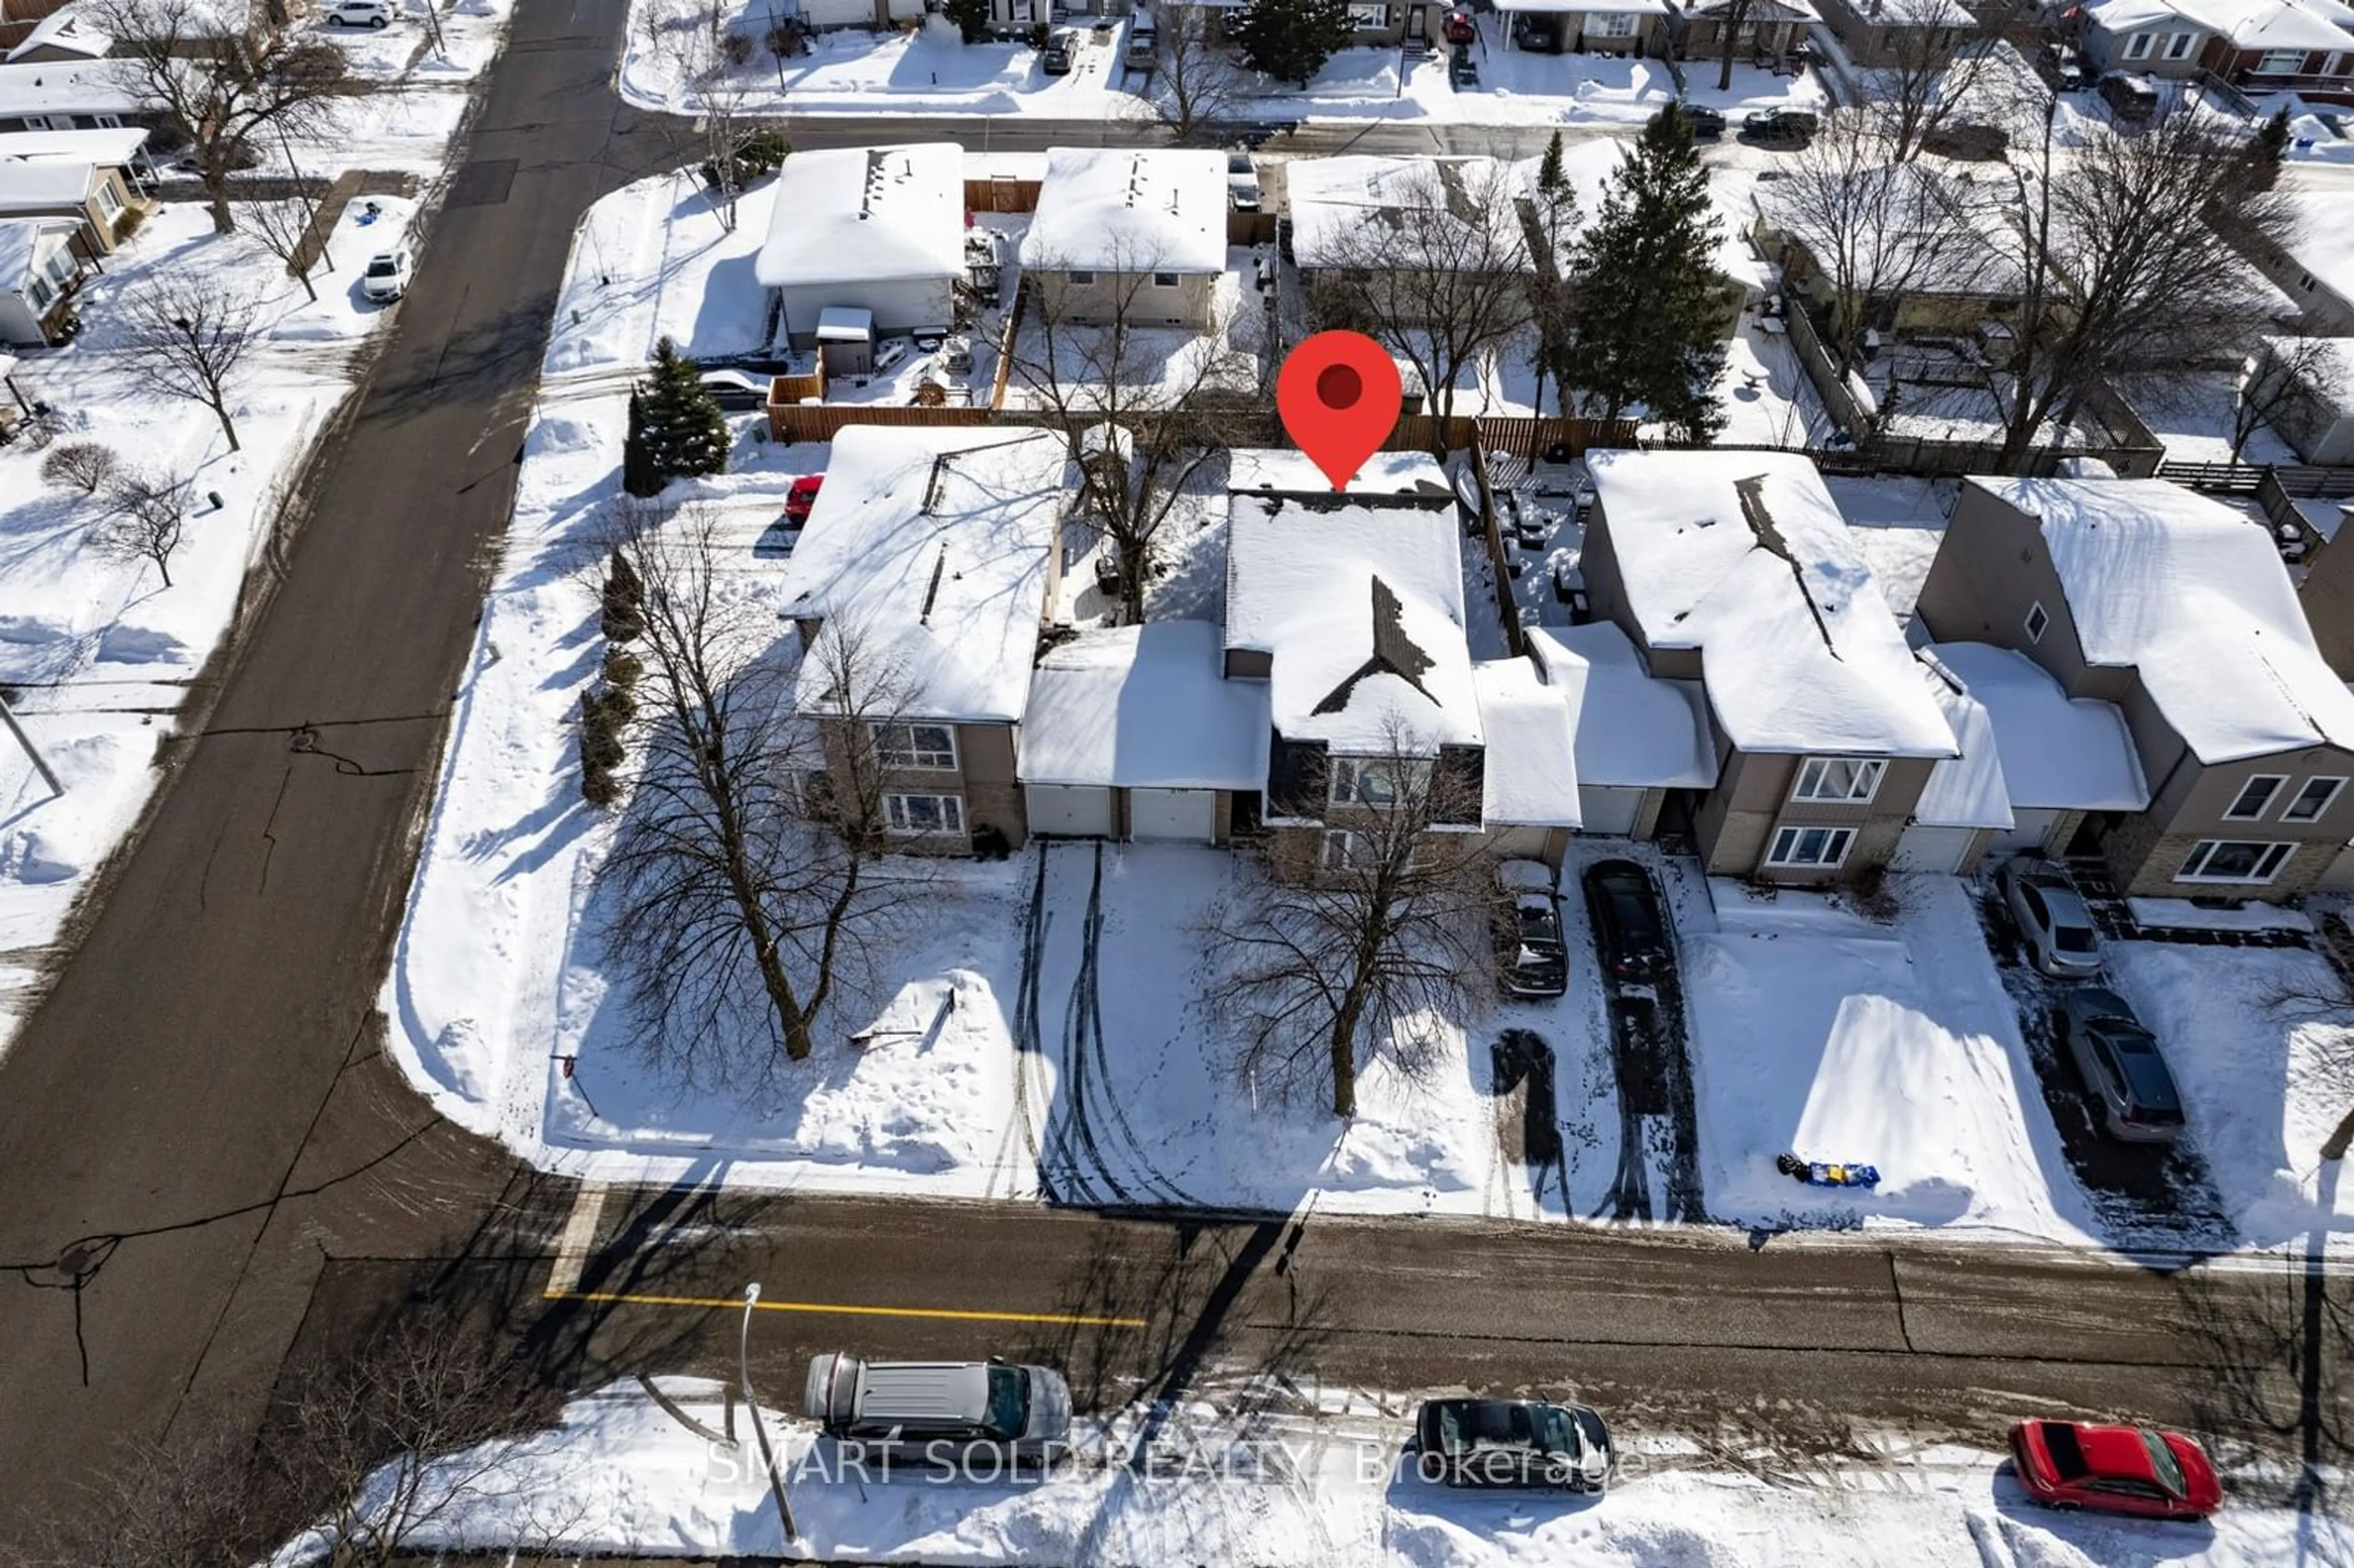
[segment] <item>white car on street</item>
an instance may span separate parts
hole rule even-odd
[[[323,20],[330,25],[383,29],[397,17],[395,0],[336,0],[323,9]]]

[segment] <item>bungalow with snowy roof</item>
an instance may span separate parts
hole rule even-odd
[[[45,141],[54,136],[143,138],[144,131],[130,127],[122,131],[0,134],[0,217],[69,217],[80,223],[79,238],[87,253],[98,258],[112,252],[152,204],[139,195],[132,183],[127,162],[102,162],[85,156],[12,156],[8,143],[21,140]]]
[[[1854,65],[1870,69],[1932,68],[1948,63],[1958,47],[1978,28],[1971,10],[1956,0],[1820,0],[1821,17]]]
[[[1733,29],[1730,41],[1735,63],[1787,58],[1806,41],[1810,25],[1822,18],[1811,0],[1689,0],[1670,22],[1678,58],[1694,61],[1720,61],[1727,45],[1726,29]]]
[[[1067,445],[1044,429],[848,426],[835,436],[823,485],[781,577],[779,599],[806,651],[792,691],[796,711],[822,724],[851,715],[879,715],[871,737],[885,773],[881,801],[884,831],[909,849],[955,852],[995,842],[1016,848],[1027,835],[1016,761],[1017,732],[1027,717],[1044,611],[1059,580],[1058,531],[1066,492]],[[870,673],[863,690],[846,694],[837,689],[845,669]]]
[[[0,65],[0,132],[115,128],[153,119],[137,96],[123,84],[119,68],[108,59]]]
[[[1212,318],[1219,282],[1226,269],[1227,187],[1225,155],[1209,149],[1060,149],[1049,151],[1036,207],[1019,252],[1037,308],[1069,323],[1206,328]]]
[[[954,143],[928,143],[877,148],[822,149],[796,153],[779,168],[769,230],[755,261],[755,277],[769,292],[778,313],[770,341],[803,349],[824,347],[831,371],[864,374],[873,343],[881,337],[920,331],[946,331],[954,322],[954,287],[964,275],[963,153]]]
[[[71,5],[64,5],[52,10],[35,23],[0,56],[7,64],[38,64],[95,59],[106,57],[112,48],[113,39]],[[0,14],[14,15],[6,6],[0,6]],[[0,29],[0,39],[5,37],[5,29]]]
[[[2255,91],[2297,90],[2317,98],[2341,97],[2354,88],[2354,11],[2338,0],[2090,0],[2068,12],[2085,56],[2098,68],[2187,79],[2210,74]]]
[[[1792,453],[1593,451],[1586,456],[1596,495],[1581,559],[1594,619],[1616,624],[1652,680],[1699,683],[1717,762],[1712,784],[1670,786],[1659,824],[1686,827],[1709,873],[1806,884],[1852,878],[1892,859],[1937,763],[1960,754],[1952,728],[1926,688],[1878,582],[1811,462]]]
[[[2149,804],[2140,809],[2104,741],[2104,781],[2078,779],[2081,822],[2053,821],[2039,837],[2042,847],[2101,860],[2127,896],[2277,896],[2308,890],[2354,833],[2354,696],[2324,660],[2270,533],[2218,503],[2159,481],[1977,478],[1966,481],[1918,601],[1917,614],[1947,662],[1996,718],[2002,772],[2082,761],[2047,757],[2062,733],[2052,694],[2016,694],[2027,683],[2014,665],[1997,675],[1990,653],[1957,652],[1951,643],[1990,644],[2032,660],[2067,699],[2114,705],[2127,729]],[[2086,747],[2094,720],[2073,712],[2073,746]],[[2091,804],[2105,789],[2113,803]]]

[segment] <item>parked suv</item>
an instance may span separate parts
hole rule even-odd
[[[815,1356],[808,1372],[804,1410],[832,1438],[858,1443],[887,1461],[951,1464],[976,1445],[1002,1457],[1036,1462],[1047,1461],[1067,1440],[1071,1415],[1071,1394],[1062,1375],[1047,1368],[999,1362],[867,1362],[844,1351]]]
[[[1811,111],[1771,108],[1752,111],[1743,121],[1742,134],[1764,146],[1803,147],[1809,143],[1818,129],[1817,116]]]
[[[2064,1030],[2070,1052],[2111,1136],[2125,1141],[2169,1142],[2179,1137],[2185,1122],[2179,1091],[2153,1035],[2143,1027],[2124,998],[2103,987],[2072,989],[2063,1000]]]
[[[2033,855],[2018,855],[2004,864],[1997,876],[2004,899],[2029,948],[2034,967],[2053,978],[2076,979],[2098,975],[2103,965],[2099,941],[2089,907],[2074,886],[2050,863]]]
[[[396,7],[392,0],[337,0],[323,9],[323,19],[331,25],[383,29],[394,19]]]
[[[1648,982],[1664,977],[1673,966],[1665,920],[1658,893],[1648,873],[1635,862],[1615,859],[1596,863],[1585,872],[1582,881],[1603,969],[1614,981]]]
[[[2148,120],[2156,113],[2159,102],[2158,86],[2149,77],[2137,73],[2109,72],[2100,78],[2098,87],[2100,96],[2109,107],[2114,119],[2126,122],[2137,122]]]

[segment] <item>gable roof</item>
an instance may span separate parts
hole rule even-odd
[[[1698,683],[1652,677],[1623,630],[1611,621],[1596,621],[1577,626],[1529,628],[1525,634],[1532,656],[1568,712],[1575,736],[1577,780],[1583,785],[1637,788],[1711,788],[1720,772],[1703,690]]]
[[[2296,265],[2318,280],[2341,299],[2354,303],[2354,193],[2317,189],[2286,189],[2277,197],[2288,207],[2294,236],[2283,246]]]
[[[1023,715],[1065,491],[1066,450],[1058,437],[1043,430],[849,426],[836,435],[822,490],[779,580],[779,599],[794,618],[823,618],[826,634],[855,632],[869,668],[889,671],[896,689],[893,705],[913,717],[981,722],[1019,720]],[[795,691],[799,709],[820,714],[832,706],[821,660],[805,660]]]
[[[2160,714],[2202,763],[2213,764],[2327,743],[2354,750],[2354,697],[2324,662],[2269,531],[2211,500],[2158,480],[1973,478],[1967,480],[2037,521],[2089,664],[2133,668]]]
[[[2041,665],[2017,651],[1978,642],[1933,643],[1925,652],[1927,667],[1958,683],[1985,715],[2009,805],[2027,810],[2144,810],[2151,795],[2123,714],[2114,704],[2090,699],[2071,699]],[[1962,736],[1964,753],[1970,753],[1970,736]]]
[[[1811,462],[1794,453],[1709,450],[1641,451],[1589,451],[1586,461],[1627,603],[1649,648],[1699,650],[1709,703],[1716,722],[1736,747],[1748,751],[1941,757],[1956,754],[1951,729],[1924,687],[1883,593]]]
[[[1960,755],[1935,762],[1912,810],[1912,821],[1924,826],[2009,830],[2015,823],[1993,725],[1986,707],[1958,683],[1944,679],[1934,666],[1925,661],[1919,666],[1924,683],[1956,734]]]
[[[1018,775],[1023,782],[1133,788],[1262,789],[1267,778],[1268,740],[1267,688],[1256,682],[1223,679],[1218,628],[1211,622],[1182,620],[1084,632],[1042,657],[1034,674],[1021,733]]]
[[[1330,500],[1334,494],[1331,481],[1305,453],[1295,450],[1239,448],[1231,450],[1227,486],[1229,493]],[[1445,471],[1426,451],[1378,451],[1367,459],[1351,480],[1346,493],[1352,498],[1415,497],[1452,505],[1455,493]]]
[[[1050,150],[1037,205],[1019,255],[1024,267],[1137,272],[1146,269],[1199,275],[1225,270],[1227,191],[1225,155],[1208,149],[1058,149]]]
[[[881,148],[824,149],[794,153],[785,160],[777,175],[769,229],[755,263],[755,277],[763,287],[822,285],[833,282],[951,280],[963,276],[963,154],[955,143],[931,142]]]
[[[58,158],[82,161],[105,167],[127,166],[137,155],[152,134],[144,126],[131,125],[122,127],[56,131],[0,132],[0,160],[50,159]]]
[[[45,48],[55,48],[93,59],[107,56],[114,41],[69,5],[55,11],[39,20],[22,41],[7,51],[5,59],[14,63],[25,56]]]
[[[99,175],[96,166],[86,161],[46,158],[0,162],[0,214],[52,211],[64,207],[80,207],[89,197]]]
[[[1298,503],[1237,494],[1231,499],[1225,648],[1264,651],[1270,655],[1270,719],[1287,740],[1325,740],[1337,751],[1364,753],[1384,748],[1393,717],[1420,747],[1478,743],[1482,736],[1465,629],[1461,556],[1454,518],[1444,512],[1355,504],[1311,508]]]

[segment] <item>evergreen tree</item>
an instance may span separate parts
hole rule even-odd
[[[645,467],[657,490],[673,478],[721,472],[731,444],[725,415],[708,388],[702,384],[699,369],[665,338],[658,343],[654,363],[642,387],[642,407],[633,403],[633,422],[642,444]]]
[[[1599,214],[1577,246],[1578,313],[1565,357],[1564,384],[1576,391],[1582,411],[1613,420],[1639,407],[1682,440],[1706,441],[1723,423],[1713,389],[1723,363],[1727,304],[1712,260],[1720,237],[1689,119],[1672,104],[1659,112],[1606,185]]]
[[[987,37],[991,18],[990,0],[945,0],[941,13],[960,28],[962,42],[970,45],[981,43]]]
[[[1580,203],[1566,176],[1562,136],[1557,129],[1551,136],[1538,171],[1533,196],[1527,207],[1533,271],[1530,282],[1531,318],[1535,333],[1532,363],[1537,377],[1533,412],[1543,417],[1547,380],[1559,375],[1566,356],[1576,300],[1564,252],[1576,226]]]
[[[1253,0],[1229,28],[1229,35],[1250,67],[1264,75],[1304,89],[1332,55],[1350,42],[1355,32],[1349,0]]]
[[[644,630],[642,581],[622,550],[617,546],[612,552],[601,599],[601,633],[610,643],[619,644],[636,640]]]
[[[1563,137],[1557,128],[1552,133],[1541,162],[1536,181],[1537,190],[1544,196],[1557,199],[1568,187],[1565,167]]]
[[[2277,165],[2285,159],[2291,139],[2287,109],[2282,108],[2264,122],[2253,139],[2253,149],[2257,159],[2262,163]]]
[[[655,469],[647,438],[647,394],[642,387],[631,390],[629,405],[621,481],[624,491],[634,497],[650,497],[659,493],[665,480]]]

